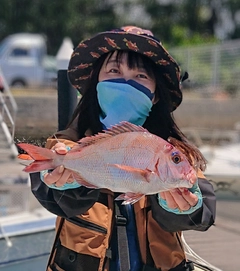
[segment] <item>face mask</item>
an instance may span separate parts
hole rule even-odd
[[[152,105],[152,101],[154,94],[147,88],[133,80],[126,81],[123,79],[115,79],[111,80],[107,80],[97,83],[97,95],[99,104],[102,110],[102,114],[100,116],[100,120],[106,128],[116,124],[122,121],[127,121],[137,125],[143,125],[151,110]]]

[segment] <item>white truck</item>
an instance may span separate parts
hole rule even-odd
[[[5,78],[9,86],[18,87],[49,87],[56,86],[57,70],[56,62],[56,58],[52,56],[47,56],[47,50],[46,41],[43,35],[38,34],[22,33],[14,34],[7,37],[0,43],[0,67]]]

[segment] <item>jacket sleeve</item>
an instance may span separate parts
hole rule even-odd
[[[44,207],[49,211],[55,214],[66,218],[81,214],[85,212],[98,200],[100,192],[96,189],[89,189],[83,186],[78,188],[65,190],[59,190],[49,187],[41,180],[39,172],[30,174],[32,192],[39,202]],[[55,135],[47,139],[46,148],[51,148],[59,141],[64,142],[67,146],[71,147],[76,144],[78,137],[77,132],[74,125],[65,130],[61,131],[55,133]]]
[[[46,208],[49,211],[55,214],[66,218],[81,214],[87,211],[98,199],[100,192],[96,189],[89,189],[82,186],[78,188],[65,190],[59,190],[53,189],[49,187],[42,181],[38,172],[30,174],[32,192],[42,206]]]
[[[194,212],[190,214],[183,215],[183,214],[180,215],[168,212],[159,205],[157,195],[149,196],[152,208],[152,213],[153,217],[164,230],[169,232],[173,232],[187,230],[191,230],[206,231],[210,226],[214,224],[215,219],[216,207],[216,199],[213,187],[210,182],[203,178],[199,178],[198,181],[199,186],[202,193],[203,198],[203,202],[202,207],[198,209]]]

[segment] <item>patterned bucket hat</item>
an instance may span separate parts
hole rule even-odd
[[[73,52],[69,63],[68,72],[69,82],[82,94],[84,94],[91,75],[93,65],[103,54],[118,50],[130,50],[144,55],[152,59],[155,64],[161,67],[161,72],[166,79],[168,89],[170,94],[171,102],[171,111],[175,110],[180,104],[182,100],[182,93],[180,87],[180,68],[176,62],[162,45],[153,35],[151,31],[142,29],[134,26],[127,26],[122,28],[100,33],[93,37],[80,42]]]

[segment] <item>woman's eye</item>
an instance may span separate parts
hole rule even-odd
[[[137,76],[138,78],[142,78],[147,79],[148,78],[147,75],[143,74],[138,74]]]
[[[181,158],[180,155],[176,154],[171,157],[173,158],[171,158],[174,163],[177,164],[181,162]]]
[[[118,69],[115,69],[113,68],[109,70],[109,73],[118,73]]]

